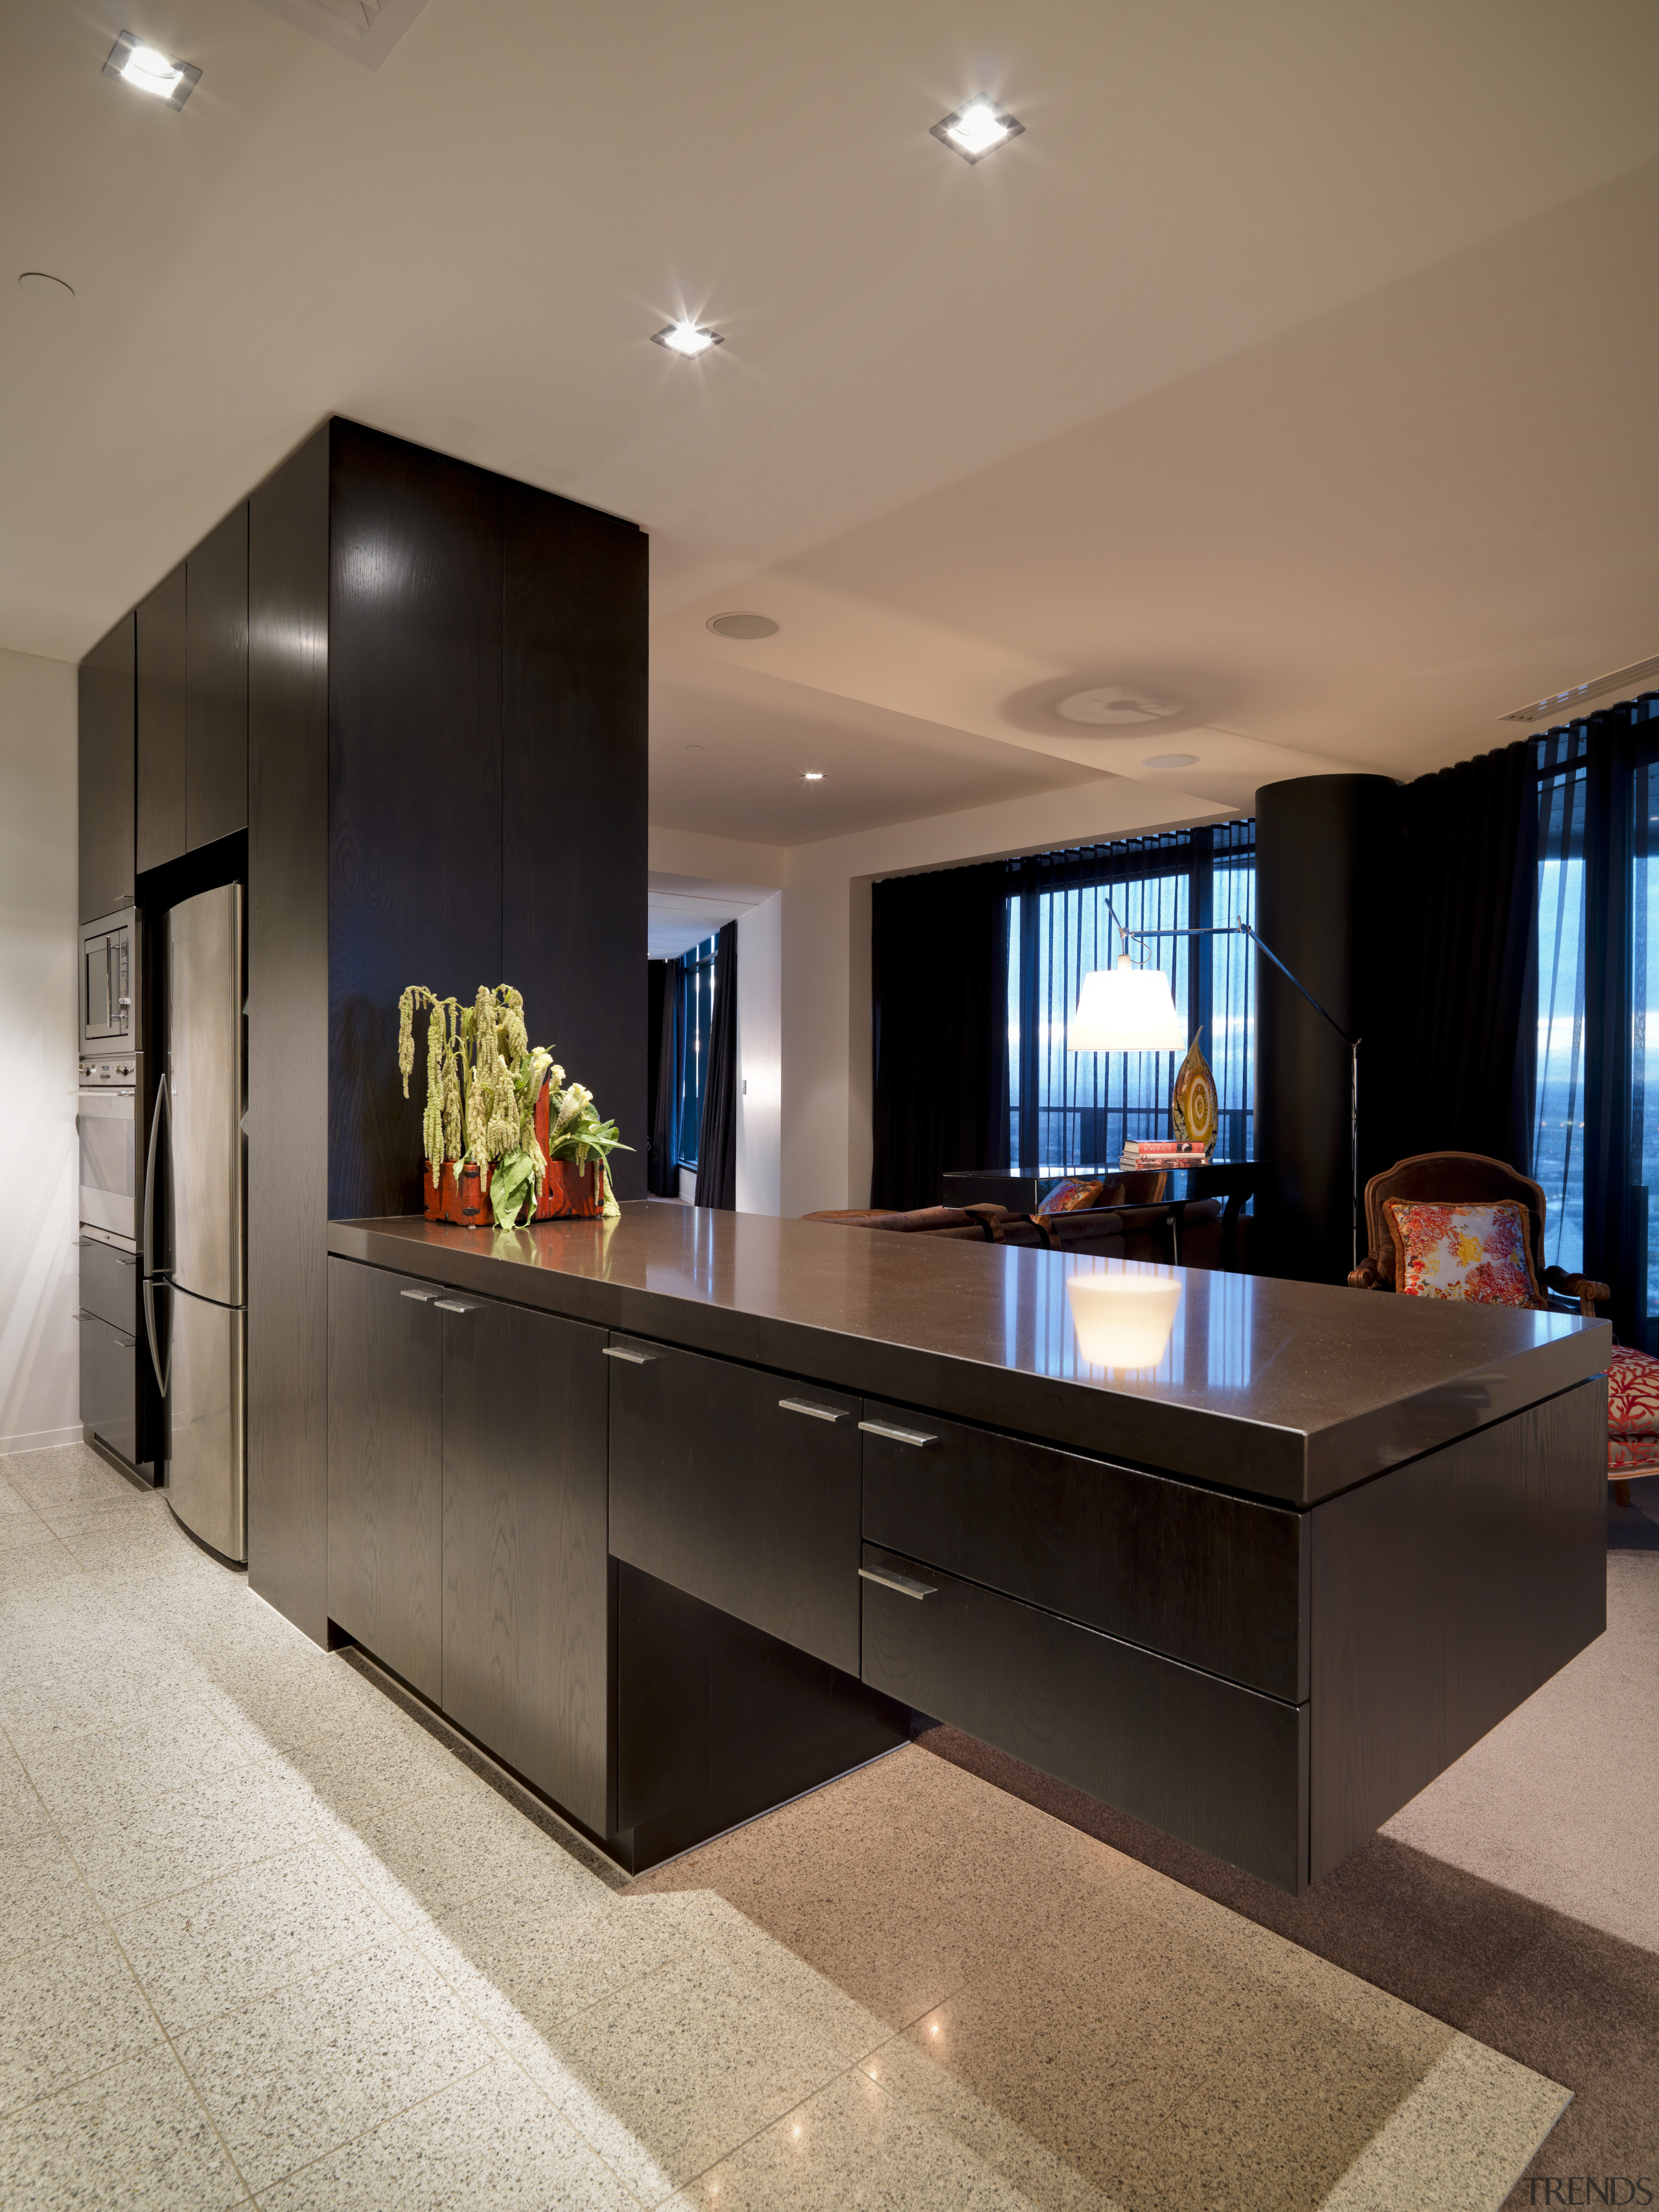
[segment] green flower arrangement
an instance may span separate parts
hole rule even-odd
[[[622,1146],[617,1122],[600,1118],[589,1090],[576,1082],[565,1086],[565,1073],[546,1048],[529,1045],[520,992],[506,984],[480,988],[470,1007],[453,998],[440,999],[426,986],[410,986],[400,994],[398,1060],[405,1099],[415,1063],[414,1018],[427,1010],[427,1082],[422,1143],[434,1186],[440,1188],[446,1167],[457,1176],[468,1163],[489,1174],[489,1191],[496,1226],[514,1226],[528,1204],[532,1214],[545,1187],[550,1159],[600,1163],[605,1218],[619,1215],[608,1166],[610,1153]],[[544,1084],[550,1084],[550,1143],[544,1154],[535,1130],[536,1106]]]

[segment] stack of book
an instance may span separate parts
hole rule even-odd
[[[1205,1146],[1178,1139],[1152,1139],[1125,1142],[1119,1165],[1124,1170],[1161,1170],[1206,1164],[1209,1155]]]

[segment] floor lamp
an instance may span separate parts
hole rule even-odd
[[[1269,959],[1349,1048],[1351,1059],[1351,1210],[1352,1267],[1358,1266],[1358,1083],[1360,1038],[1349,1035],[1248,921],[1237,916],[1231,925],[1133,931],[1119,922],[1108,896],[1108,915],[1122,947],[1115,968],[1085,974],[1066,1036],[1067,1048],[1074,1051],[1181,1051],[1188,1043],[1187,1025],[1176,1009],[1169,981],[1157,967],[1136,967],[1128,952],[1129,939],[1142,943],[1158,938],[1242,934]]]

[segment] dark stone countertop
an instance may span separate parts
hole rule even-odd
[[[473,1231],[407,1218],[331,1224],[331,1254],[944,1415],[978,1422],[1263,1497],[1306,1505],[1603,1372],[1612,1341],[1608,1325],[1551,1313],[1458,1304],[1021,1249],[915,1238],[830,1224],[647,1203],[626,1204],[617,1222],[556,1221],[515,1231]],[[1157,1278],[1179,1294],[1167,1342],[1155,1366],[1128,1370],[1092,1364],[1079,1347],[1066,1287],[1070,1276]]]

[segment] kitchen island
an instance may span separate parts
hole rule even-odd
[[[356,1641],[635,1870],[888,1749],[930,1715],[1294,1892],[1316,1881],[1603,1629],[1607,1326],[1552,1314],[1443,1304],[1016,1249],[899,1239],[822,1224],[638,1203],[619,1218],[489,1233],[404,1219],[337,1223],[329,1231],[328,1612],[333,1634]],[[1109,1294],[1132,1277],[1162,1335]]]

